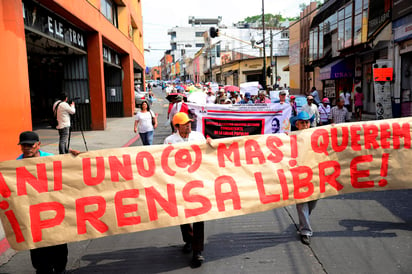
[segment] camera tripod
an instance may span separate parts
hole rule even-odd
[[[83,140],[86,151],[88,151],[87,143],[84,134],[82,124],[78,117],[78,113],[77,110],[75,114],[71,116],[71,124],[76,124],[78,122],[79,127]],[[69,132],[68,145],[67,147],[70,148],[71,135],[73,126],[70,126]]]

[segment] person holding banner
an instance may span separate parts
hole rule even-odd
[[[310,216],[317,203],[317,199],[312,201],[296,204],[296,207],[299,219],[299,230],[301,242],[306,245],[310,245],[310,239],[313,235],[313,231],[310,224]],[[315,117],[314,115],[310,115],[305,111],[301,111],[298,115],[290,118],[291,124],[295,126],[297,130],[302,130],[310,128],[311,124]]]
[[[310,116],[314,115],[315,119],[311,120],[311,127],[315,127],[319,124],[320,118],[318,107],[313,103],[314,99],[315,98],[311,95],[310,95],[308,96],[307,97],[307,104],[303,105],[301,111],[303,111],[307,112]]]
[[[253,99],[252,101],[250,92],[245,92],[244,96],[244,100],[243,98],[238,104],[254,104]]]
[[[212,89],[208,89],[206,99],[206,104],[214,104],[216,99],[216,97],[213,92]]]
[[[186,224],[180,225],[182,236],[185,243],[183,250],[184,253],[190,253],[192,250],[193,252],[191,263],[191,267],[200,267],[205,258],[201,254],[204,248],[204,222],[197,222],[192,224]],[[169,136],[164,140],[164,144],[173,144],[177,143],[194,141],[201,142],[205,142],[206,140],[204,136],[200,133],[195,131],[191,131],[191,120],[185,112],[179,112],[174,115],[172,122],[176,129],[176,133]],[[209,137],[208,142],[210,143]]]
[[[261,90],[260,92],[259,90],[258,99],[254,102],[257,103],[261,103],[270,104],[271,102],[271,100],[270,99],[266,97],[266,92],[265,90]]]
[[[66,268],[68,253],[68,249],[67,244],[59,244],[61,245],[50,246],[32,249],[30,251],[30,255],[32,264],[35,269],[37,274],[50,273],[64,273]],[[20,134],[18,143],[21,147],[22,154],[18,156],[17,160],[28,158],[37,157],[51,156],[54,154],[41,151],[40,148],[41,142],[40,142],[38,134],[32,131],[25,131]],[[69,150],[74,155],[81,153],[75,150]]]

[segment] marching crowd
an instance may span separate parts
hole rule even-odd
[[[232,86],[227,87],[219,86],[215,92],[211,86],[197,84],[181,85],[178,83],[172,83],[163,87],[170,100],[167,116],[170,122],[172,134],[164,140],[164,144],[172,144],[180,142],[194,141],[211,143],[211,138],[206,139],[202,134],[192,130],[192,124],[193,120],[190,117],[190,110],[184,99],[190,89],[194,88],[205,94],[205,105],[216,104],[269,104],[273,102],[269,96],[271,89],[265,90],[259,90],[256,95],[252,96],[250,92],[245,92],[241,94],[239,88]],[[290,121],[292,130],[303,130],[313,127],[331,124],[336,124],[343,123],[350,120],[351,94],[345,90],[336,101],[336,105],[331,107],[329,98],[321,98],[315,86],[306,95],[306,103],[299,110],[295,100],[296,96],[288,94],[288,90],[280,90],[276,99],[276,103],[283,105],[290,105],[291,109],[291,114]],[[202,255],[204,238],[204,222],[197,222],[199,223],[181,225],[182,238],[185,243],[183,247],[183,253],[193,252],[191,264],[194,267],[199,267],[202,263],[204,259]],[[309,246],[313,232],[310,222],[310,216],[317,203],[317,200],[296,204],[297,213],[299,218],[299,233],[301,242]],[[363,95],[359,88],[354,97],[356,116],[361,121]]]
[[[192,130],[192,121],[188,107],[184,100],[185,92],[192,88],[198,89],[205,94],[205,104],[268,104],[272,102],[269,96],[271,89],[258,91],[256,95],[251,95],[249,91],[241,94],[239,88],[232,86],[228,89],[220,85],[215,93],[210,85],[191,84],[183,87],[174,83],[163,87],[168,95],[175,94],[170,97],[170,102],[167,114],[173,133],[164,140],[164,144],[172,144],[191,141],[204,142],[210,145],[212,141],[209,137],[205,138],[202,134]],[[325,125],[342,123],[349,120],[352,102],[351,93],[345,90],[336,101],[336,106],[331,107],[329,98],[320,99],[318,92],[314,86],[306,97],[307,103],[298,110],[294,95],[289,95],[285,89],[278,92],[279,105],[291,105],[291,114],[290,121],[293,130],[303,130],[313,127]],[[68,253],[66,244],[33,249],[30,253],[33,267],[36,269],[36,273],[65,273]],[[59,132],[59,154],[71,153],[76,156],[81,152],[69,149],[70,135],[70,115],[75,114],[75,102],[68,102],[67,94],[62,93],[59,99],[53,104],[53,111],[58,123],[57,128]],[[183,252],[188,253],[192,252],[191,267],[200,267],[204,259],[202,255],[204,244],[204,222],[198,222],[193,224],[184,224],[180,226],[184,243]],[[150,109],[152,100],[143,102],[135,116],[134,131],[140,135],[143,145],[152,145],[154,129],[158,126],[157,115]],[[20,133],[19,143],[22,153],[17,159],[48,156],[53,154],[40,151],[41,142],[37,133],[30,131]],[[313,233],[309,217],[316,205],[316,200],[296,205],[299,221],[299,231],[301,242],[306,245],[310,245],[310,239]],[[362,107],[363,95],[359,87],[354,96],[354,102],[356,118],[360,121],[362,117]],[[149,85],[148,90],[152,98],[153,94]]]

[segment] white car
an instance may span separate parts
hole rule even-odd
[[[146,92],[140,91],[139,89],[135,89],[135,106],[138,107],[145,101],[148,102],[148,93]]]

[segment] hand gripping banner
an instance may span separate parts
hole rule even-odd
[[[70,155],[59,155],[4,162],[0,163],[0,215],[10,245],[17,250],[21,250],[124,233],[177,225],[190,222],[210,220],[264,211],[306,201],[347,193],[412,188],[412,169],[407,165],[412,162],[411,143],[411,118],[363,122],[313,128],[287,134],[269,134],[217,139],[212,141],[212,145],[193,143],[133,147],[92,151],[74,157]]]

